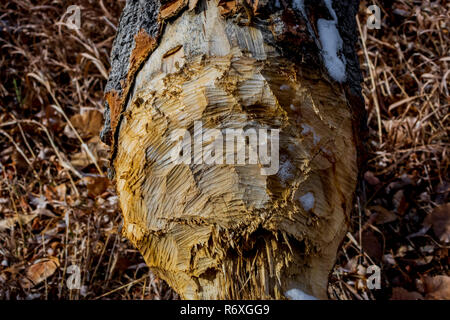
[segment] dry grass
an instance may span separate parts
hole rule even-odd
[[[0,3],[1,82],[0,87],[1,104],[0,127],[1,162],[0,171],[0,221],[19,221],[11,227],[0,229],[0,299],[94,299],[100,297],[110,299],[172,298],[173,294],[164,284],[151,276],[140,255],[119,233],[121,221],[114,189],[102,175],[106,170],[108,149],[98,139],[103,109],[103,92],[109,66],[109,54],[124,1],[76,1],[81,8],[81,27],[79,31],[69,29],[62,18],[68,6],[65,1],[28,1],[18,0]],[[69,290],[66,284],[72,263],[80,267],[82,290]],[[59,267],[47,278],[39,277],[41,270],[29,267],[33,265],[48,267],[45,263],[50,256]],[[29,279],[40,283],[29,283]]]
[[[361,40],[359,55],[365,78],[363,90],[369,115],[368,119],[370,134],[369,147],[370,153],[368,168],[353,219],[353,233],[347,237],[334,273],[330,292],[332,297],[343,299],[362,299],[387,298],[391,296],[393,288],[402,288],[426,295],[423,284],[427,276],[450,275],[448,245],[438,241],[438,237],[424,227],[423,222],[433,209],[448,202],[449,186],[449,120],[450,6],[447,1],[406,1],[396,0],[392,6],[388,2],[374,1],[382,8],[383,22],[380,30],[367,30],[364,2],[359,16]],[[382,268],[382,290],[368,291],[363,280],[367,277],[365,269],[374,263]]]
[[[166,285],[152,276],[139,254],[119,233],[121,220],[113,187],[104,178],[108,149],[98,139],[101,122],[103,91],[109,66],[108,58],[123,1],[101,1],[77,0],[81,10],[82,25],[79,31],[70,29],[61,22],[68,5],[63,0],[13,0],[0,4],[0,109],[0,299],[167,299],[176,297]],[[378,1],[384,10],[381,30],[367,30],[363,7],[360,16],[362,40],[360,48],[361,61],[365,76],[364,93],[369,113],[370,143],[370,159],[364,185],[359,195],[354,217],[353,231],[346,240],[331,280],[330,297],[341,299],[385,299],[391,296],[392,288],[399,287],[425,294],[422,284],[426,276],[449,275],[448,247],[433,232],[423,227],[423,220],[438,206],[448,202],[449,92],[450,5],[445,1],[396,1],[393,6]],[[381,265],[383,278],[382,290],[369,291],[361,280],[366,277],[364,269],[372,264]],[[66,285],[71,264],[81,267],[82,290],[69,290]],[[51,275],[41,273],[42,268]]]

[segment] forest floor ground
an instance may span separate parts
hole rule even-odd
[[[103,175],[108,165],[108,148],[98,138],[102,125],[103,93],[109,69],[109,55],[120,13],[125,1],[79,0],[75,2],[81,9],[81,29],[73,30],[66,26],[68,3],[61,0],[11,0],[0,3],[0,299],[174,299],[178,296],[163,282],[152,275],[139,253],[120,233],[121,218],[114,187]],[[364,76],[363,92],[369,117],[368,159],[352,218],[352,228],[345,239],[330,279],[329,294],[331,299],[450,299],[449,247],[450,243],[449,156],[450,3],[446,1],[386,1],[363,1],[358,19],[360,23],[358,51]],[[381,29],[367,29],[367,8],[371,3],[381,7]],[[381,289],[370,290],[366,283],[374,264],[381,269]],[[92,153],[87,155],[83,146],[88,146]]]

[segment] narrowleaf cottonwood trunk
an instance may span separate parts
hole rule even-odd
[[[111,174],[115,178],[124,220],[123,233],[140,251],[151,269],[174,288],[184,299],[239,299],[327,297],[328,275],[335,261],[336,253],[348,227],[361,160],[365,112],[360,90],[360,70],[355,52],[356,34],[355,18],[359,0],[303,0],[162,0],[128,1],[122,15],[111,58],[112,68],[106,91],[106,120],[102,139],[112,145]],[[229,164],[175,163],[169,159],[175,145],[170,135],[177,129],[186,129],[194,138],[209,129],[246,128],[250,126],[255,129],[279,129],[279,171],[272,175],[262,175],[261,163],[242,165]],[[201,121],[202,129],[194,126],[195,121]]]

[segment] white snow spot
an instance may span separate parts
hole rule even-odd
[[[285,295],[288,299],[293,300],[319,300],[313,296],[307,294],[302,291],[303,290],[297,289],[291,289],[286,292],[285,291]]]
[[[280,86],[280,90],[289,90],[290,88],[290,86],[285,84],[284,84]]]
[[[322,56],[326,67],[330,76],[335,80],[339,82],[342,82],[346,80],[346,75],[345,58],[340,59],[339,53],[342,49],[343,43],[342,39],[337,28],[337,16],[332,6],[332,0],[324,0],[330,13],[333,18],[333,20],[318,19],[317,25],[321,46],[322,44]]]
[[[304,135],[308,135],[306,134],[312,133],[313,135],[313,141],[316,146],[318,142],[319,142],[321,138],[316,133],[312,127],[306,124],[301,124],[302,128],[303,128],[302,133]]]
[[[41,296],[41,294],[40,293],[36,293],[34,294],[31,293],[29,294],[25,297],[25,300],[35,300],[40,298]]]
[[[295,177],[293,173],[295,168],[289,160],[285,160],[287,161],[282,162],[280,166],[279,170],[277,174],[283,184],[283,186],[285,186],[287,181],[291,180]]]
[[[305,211],[309,211],[314,208],[315,200],[314,194],[312,192],[308,192],[300,197],[299,200],[301,204]]]

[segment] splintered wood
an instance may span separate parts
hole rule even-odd
[[[298,289],[318,298],[325,298],[329,271],[335,262],[336,252],[346,232],[357,178],[357,162],[351,112],[342,87],[325,79],[322,71],[297,64],[282,56],[265,41],[260,30],[245,26],[238,26],[224,19],[214,2],[208,2],[208,7],[200,14],[185,12],[171,24],[167,25],[159,45],[138,74],[135,87],[121,123],[114,166],[117,174],[117,187],[124,218],[123,232],[139,249],[154,272],[169,283],[185,299],[238,299],[285,298],[287,290]],[[201,121],[204,130],[211,128],[222,130],[229,128],[279,129],[279,171],[273,175],[261,175],[261,164],[178,164],[170,159],[175,143],[170,136],[175,130],[186,129],[193,137],[203,132],[194,132],[194,121]],[[176,5],[173,1],[167,11]]]

